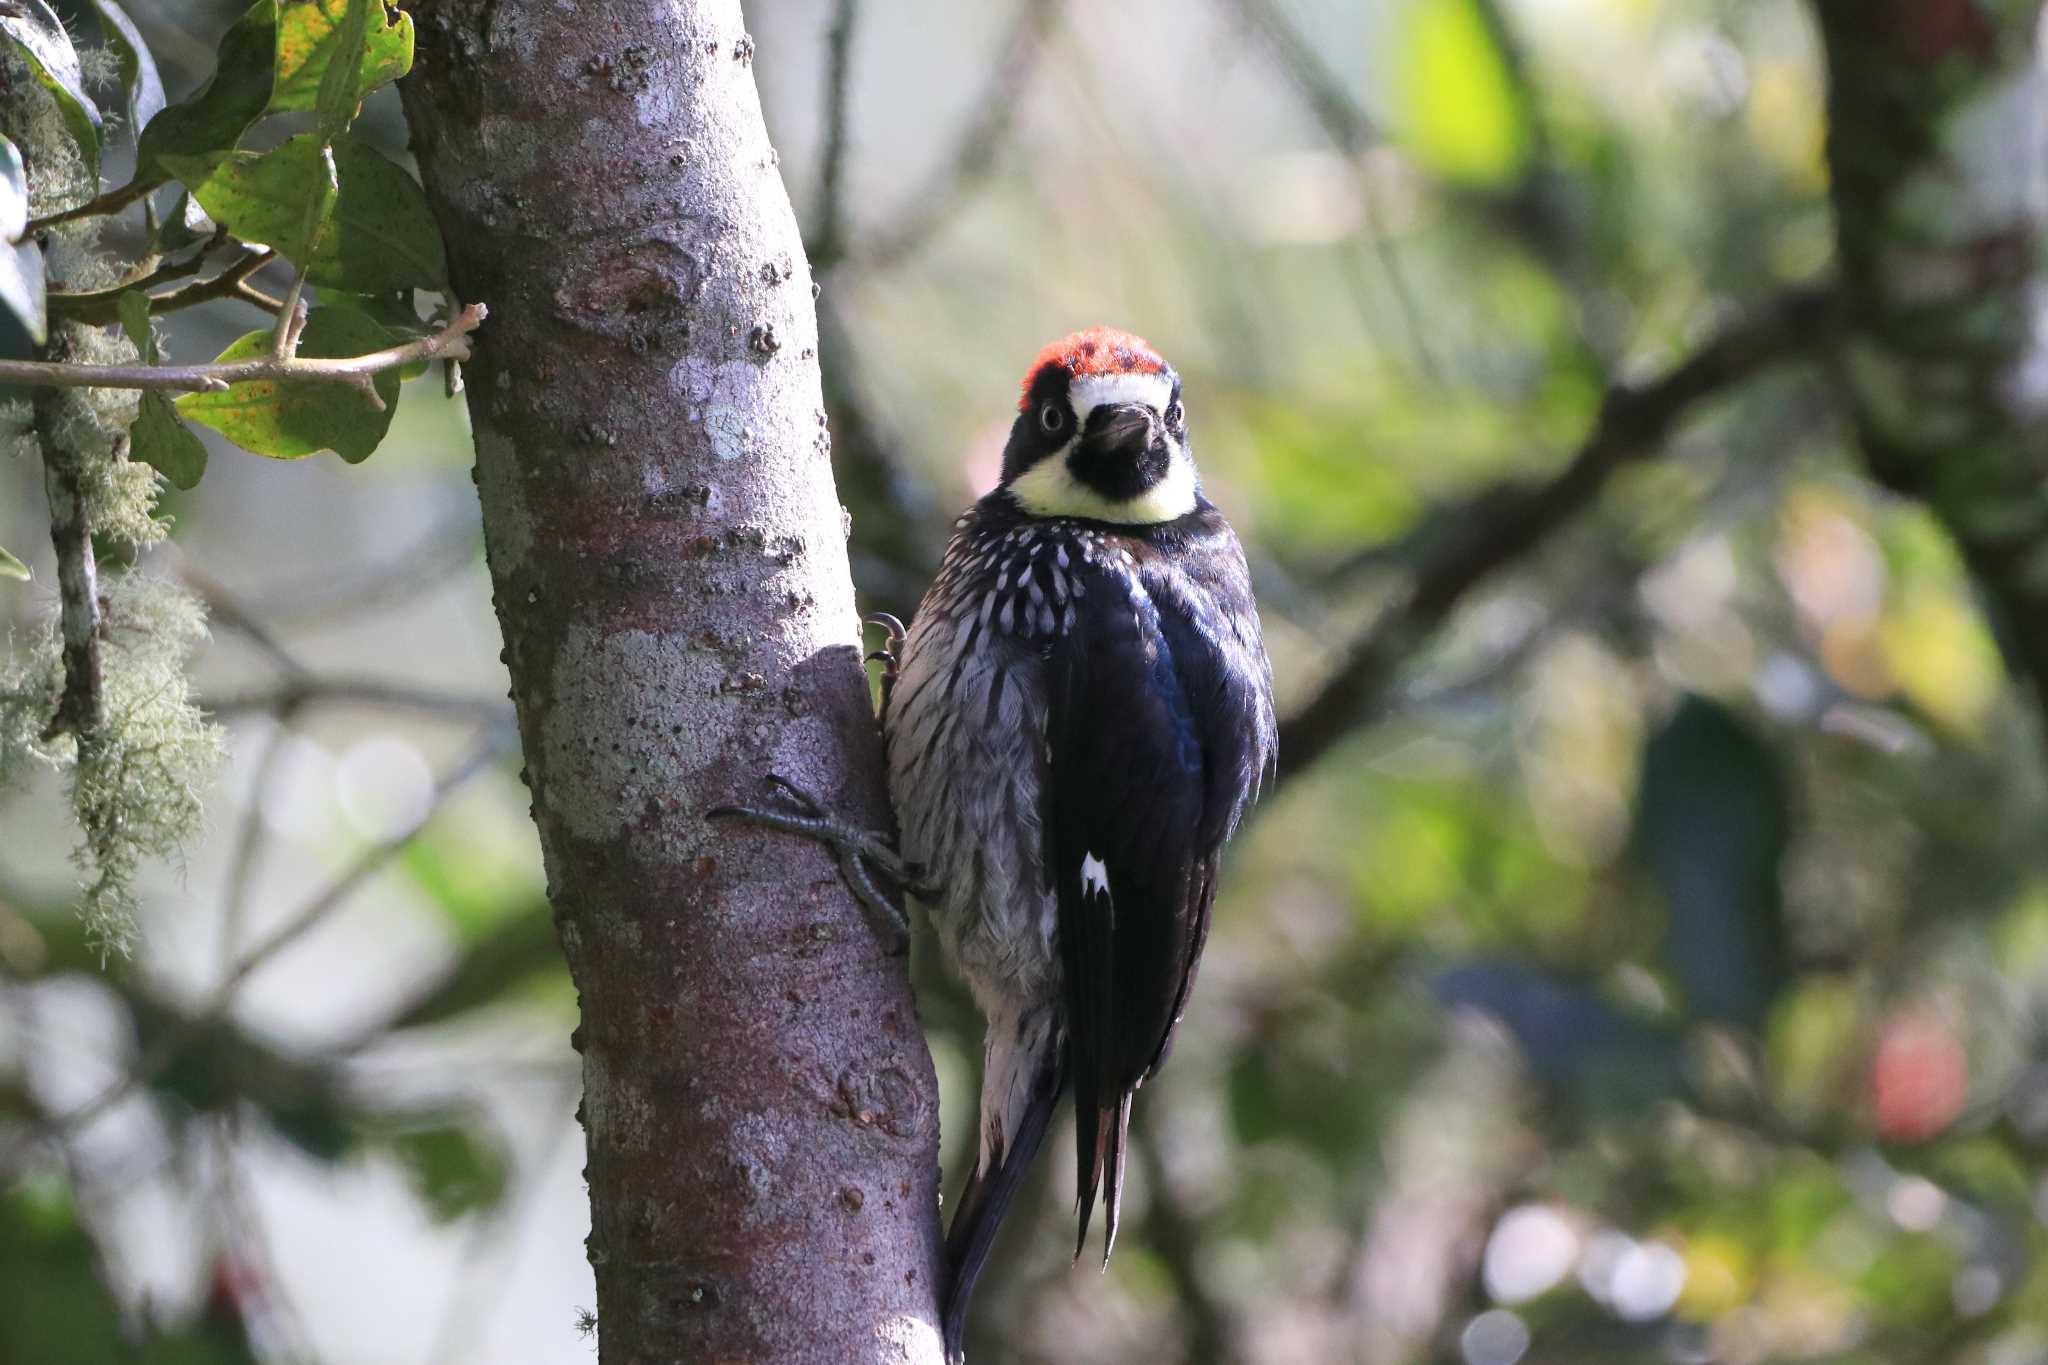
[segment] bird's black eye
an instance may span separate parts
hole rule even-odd
[[[1163,415],[1168,427],[1176,429],[1180,428],[1184,420],[1184,411],[1182,403],[1177,399],[1169,404]]]
[[[1039,421],[1042,430],[1048,434],[1057,434],[1065,428],[1066,414],[1064,409],[1058,402],[1048,402],[1040,408]]]

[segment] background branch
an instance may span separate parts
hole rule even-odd
[[[1475,585],[1519,560],[1561,529],[1593,501],[1615,471],[1655,450],[1696,403],[1726,391],[1773,364],[1829,346],[1837,323],[1835,297],[1826,291],[1793,294],[1725,330],[1679,366],[1647,384],[1615,384],[1605,394],[1594,429],[1562,472],[1546,482],[1495,487],[1431,519],[1394,558],[1413,562],[1412,579],[1398,601],[1349,649],[1333,674],[1281,725],[1280,774],[1282,780],[1311,766],[1350,731],[1374,717],[1399,669]]]

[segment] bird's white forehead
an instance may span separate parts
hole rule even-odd
[[[1071,382],[1069,398],[1079,423],[1084,426],[1094,408],[1108,404],[1142,403],[1162,412],[1171,399],[1172,381],[1166,373],[1140,373],[1076,375]]]

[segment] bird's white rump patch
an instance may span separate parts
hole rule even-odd
[[[1106,865],[1091,852],[1084,854],[1080,868],[1083,892],[1088,895],[1100,894],[1107,896],[1110,892]]]

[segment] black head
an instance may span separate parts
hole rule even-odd
[[[1077,517],[1141,526],[1175,520],[1194,510],[1200,487],[1188,445],[1179,377],[1147,343],[1130,333],[1099,327],[1073,334],[1044,348],[1026,377],[1018,416],[1005,451],[1001,484],[1029,516]]]

